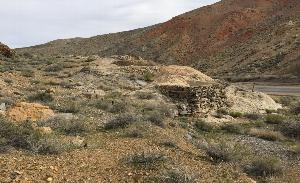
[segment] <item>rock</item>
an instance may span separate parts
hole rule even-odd
[[[52,177],[48,177],[47,180],[47,182],[53,182],[53,178]]]
[[[7,104],[3,103],[1,104],[0,105],[0,115],[5,115],[6,109],[6,105]]]
[[[14,51],[12,50],[7,46],[0,42],[0,55],[2,55],[9,58],[13,57],[14,53]]]
[[[22,122],[28,120],[34,121],[43,120],[49,119],[49,118],[54,116],[54,111],[47,106],[46,106],[36,103],[32,103],[20,102],[22,103],[17,103],[16,105],[12,107],[7,110],[6,115],[10,120],[17,122]]]

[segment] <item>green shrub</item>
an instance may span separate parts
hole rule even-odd
[[[212,132],[215,131],[215,126],[213,124],[206,122],[203,120],[199,120],[195,122],[195,127],[197,130],[198,131]]]
[[[80,102],[77,102],[69,101],[65,103],[58,107],[57,110],[62,113],[78,113],[80,110],[82,106],[78,103]]]
[[[215,145],[209,145],[206,149],[206,153],[213,161],[217,163],[224,162],[229,162],[238,160],[240,158],[240,154],[238,149],[237,147],[230,144],[227,144],[223,142],[220,143]]]
[[[229,124],[225,124],[220,128],[223,130],[230,133],[241,134],[245,133],[244,132],[244,129],[243,128],[240,124],[228,123]]]
[[[235,118],[239,118],[243,116],[243,114],[239,112],[230,112],[229,115]]]
[[[283,122],[285,119],[283,116],[275,114],[268,114],[265,119],[265,122],[271,124],[279,124],[283,123]]]
[[[130,114],[122,114],[113,119],[109,121],[104,125],[104,129],[106,130],[110,130],[122,128],[125,128],[131,124],[136,123],[138,119],[134,116],[136,115]]]
[[[177,144],[175,143],[177,142],[166,140],[168,141],[164,141],[160,143],[160,145],[171,148],[178,148]]]
[[[115,113],[123,113],[128,111],[129,109],[128,103],[126,101],[122,100],[98,100],[100,101],[96,101],[94,105],[97,108],[108,112]]]
[[[150,82],[154,81],[154,74],[150,72],[146,72],[143,76],[144,81]]]
[[[32,70],[27,69],[27,70],[22,71],[21,75],[25,77],[33,77],[35,74],[36,73]]]
[[[254,160],[250,166],[251,167],[246,168],[247,173],[253,176],[263,176],[261,177],[273,176],[277,175],[282,174],[283,170],[283,169],[280,162],[281,161],[276,158],[265,157],[261,158]]]

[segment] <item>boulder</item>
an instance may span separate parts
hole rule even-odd
[[[22,103],[18,103],[7,110],[6,115],[9,119],[15,122],[22,122],[28,120],[34,121],[45,120],[53,116],[54,116],[54,111],[47,106],[42,105],[37,103],[32,103],[20,102]]]

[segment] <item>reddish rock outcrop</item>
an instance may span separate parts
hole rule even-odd
[[[10,49],[7,45],[4,45],[4,44],[0,42],[0,55],[2,55],[6,57],[13,57],[14,53],[14,51]]]

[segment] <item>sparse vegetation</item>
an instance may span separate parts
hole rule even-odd
[[[207,132],[211,132],[217,129],[216,128],[214,125],[207,122],[203,120],[200,119],[195,122],[195,126],[196,130],[200,132],[202,131]]]
[[[147,116],[147,120],[151,122],[154,125],[164,128],[166,125],[164,121],[164,117],[165,118],[161,113],[155,111],[153,112],[149,112]]]
[[[253,161],[251,165],[246,169],[247,173],[254,176],[263,176],[261,177],[273,176],[281,174],[283,171],[283,169],[280,162],[281,161],[276,158],[272,157],[261,157],[263,158],[259,158]]]
[[[46,103],[51,102],[55,99],[54,98],[52,94],[50,93],[44,92],[41,92],[34,94],[28,97],[28,100],[32,102],[37,102],[37,101]]]
[[[165,172],[162,176],[157,177],[156,182],[161,183],[195,183],[197,182],[194,177],[194,176],[189,174],[185,171],[180,169],[176,169]]]
[[[230,112],[229,115],[235,118],[239,118],[243,116],[243,114],[239,112]]]
[[[230,133],[241,134],[245,133],[244,132],[244,128],[239,124],[229,123],[225,124],[220,128],[223,130]]]

